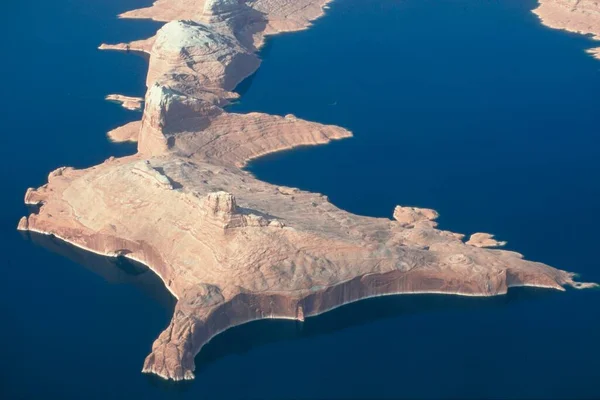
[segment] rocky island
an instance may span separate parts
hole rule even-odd
[[[268,35],[307,28],[322,13],[326,0],[158,0],[152,7],[123,14],[122,18],[149,18],[167,22],[154,37],[128,44],[102,45],[103,49],[142,51],[149,54],[149,70],[142,119],[108,133],[113,141],[137,141],[139,153],[128,157],[107,159],[104,163],[84,170],[62,167],[50,173],[47,185],[26,191],[25,203],[38,206],[36,212],[20,220],[18,229],[52,235],[85,250],[112,257],[124,257],[145,264],[157,274],[178,301],[171,322],[154,343],[142,370],[172,380],[193,379],[194,357],[213,336],[233,326],[264,318],[283,318],[300,320],[361,299],[391,294],[426,293],[490,296],[505,294],[510,287],[527,286],[564,290],[565,286],[584,288],[594,284],[574,282],[574,274],[526,260],[519,253],[489,248],[503,245],[489,234],[477,233],[465,242],[464,235],[438,229],[435,221],[438,216],[434,210],[399,206],[389,212],[393,219],[356,216],[333,206],[324,195],[262,182],[242,169],[250,160],[274,152],[348,138],[353,134],[342,128],[302,120],[292,115],[282,117],[259,113],[241,114],[227,112],[224,107],[239,96],[232,90],[260,66],[256,53]]]

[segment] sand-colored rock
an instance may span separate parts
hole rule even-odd
[[[397,206],[394,211],[393,214],[394,219],[404,226],[412,226],[417,223],[433,221],[439,217],[439,214],[435,210],[411,207],[407,207]],[[430,226],[436,226],[435,223],[431,223]]]
[[[598,48],[594,48],[587,50],[587,53],[591,55],[595,58],[600,59],[600,47],[596,47]]]
[[[119,104],[124,108],[132,111],[136,111],[141,110],[144,99],[139,97],[135,97],[116,94],[107,95],[105,99]]]
[[[290,115],[283,117],[254,113],[243,115],[225,112],[222,107],[238,95],[231,92],[236,85],[258,68],[259,60],[251,50],[245,47],[232,27],[237,25],[209,25],[188,21],[174,21],[166,24],[158,33],[151,54],[147,83],[149,87],[139,138],[139,152],[146,156],[156,156],[169,152],[221,164],[229,164],[241,167],[248,161],[262,155],[303,145],[323,144],[335,139],[350,137],[351,133],[342,128],[307,122]]]
[[[469,245],[482,248],[487,247],[501,247],[506,245],[506,241],[499,241],[494,238],[494,235],[487,233],[473,233],[465,244]]]
[[[553,28],[561,29],[584,34],[590,34],[600,37],[600,3],[596,0],[539,0],[539,5],[534,11],[541,19],[544,24]]]
[[[436,229],[436,211],[411,207],[395,207],[392,219],[357,216],[336,208],[323,195],[264,183],[241,169],[250,160],[265,154],[352,136],[343,128],[304,121],[291,115],[284,117],[253,113],[243,115],[226,112],[223,107],[234,95],[231,91],[239,81],[253,72],[259,64],[254,52],[266,33],[305,28],[311,19],[321,15],[326,0],[201,1],[179,0],[159,0],[150,8],[127,13],[123,17],[188,20],[168,22],[157,35],[150,53],[148,84],[143,119],[109,133],[113,140],[138,140],[138,155],[109,160],[86,170],[59,168],[49,175],[47,185],[26,191],[25,203],[39,206],[39,210],[19,222],[19,229],[53,235],[79,247],[102,255],[127,257],[149,266],[178,300],[172,322],[156,340],[142,370],[173,380],[192,379],[194,368],[194,357],[213,336],[232,326],[263,318],[303,319],[363,298],[402,293],[437,293],[482,296],[501,295],[513,286],[534,286],[563,290],[563,286],[586,287],[593,285],[574,282],[573,274],[523,259],[519,253],[481,248],[463,243],[463,235]]]
[[[208,16],[234,12],[241,6],[245,5],[264,14],[270,25],[269,33],[275,33],[305,29],[310,25],[311,21],[323,15],[323,8],[330,0],[247,0],[157,0],[151,7],[129,11],[121,14],[120,18],[149,19],[165,22],[176,20],[194,20],[199,21]]]
[[[168,23],[158,31],[151,53],[149,72],[147,80],[148,87],[157,82],[183,83],[181,90],[184,94],[200,96],[201,92],[214,91],[219,97],[237,97],[233,94],[220,93],[233,90],[237,84],[256,70],[260,63],[253,51],[245,48],[227,26],[217,29],[211,25],[190,21],[174,21]]]
[[[120,18],[150,19],[165,22],[177,20],[192,20],[217,25],[225,20],[229,20],[230,24],[238,34],[251,39],[246,43],[253,43],[255,48],[259,48],[264,42],[265,36],[273,34],[303,30],[310,26],[311,21],[323,15],[325,5],[332,0],[205,0],[157,0],[152,6],[120,14]]]
[[[103,50],[134,52],[149,54],[156,38],[152,37],[147,39],[139,40],[128,43],[108,44],[104,43],[99,46],[98,49]]]
[[[33,243],[70,260],[80,265],[101,277],[111,284],[127,284],[134,285],[139,290],[163,306],[164,309],[173,309],[176,303],[176,299],[171,294],[164,290],[164,285],[160,278],[147,267],[137,263],[126,260],[102,256],[93,253],[73,246],[67,245],[61,240],[50,236],[33,233],[24,233]]]
[[[209,125],[202,130],[202,124],[193,126],[194,121],[181,120],[185,128],[177,129],[172,133],[165,135],[172,145],[171,150],[180,155],[221,165],[233,165],[240,168],[246,165],[248,161],[270,153],[291,149],[296,147],[330,143],[328,142],[350,137],[352,133],[342,128],[319,124],[298,119],[290,115],[283,117],[259,113],[242,114],[228,113],[222,113],[210,120]],[[159,154],[153,152],[149,154]]]
[[[27,217],[22,217],[19,221],[17,228],[17,230],[22,231],[27,231],[29,230],[28,221]]]
[[[596,0],[539,0],[539,5],[533,12],[541,19],[542,23],[552,28],[559,29],[585,34],[589,34],[600,40],[600,2]],[[589,53],[598,58],[600,58],[599,50],[595,49]]]
[[[42,204],[39,213],[30,215],[21,225],[28,230],[52,234],[80,247],[108,255],[122,255],[150,266],[179,300],[172,323],[156,342],[143,370],[171,379],[187,379],[193,376],[193,357],[210,338],[228,327],[259,318],[296,318],[301,307],[303,316],[311,316],[362,298],[397,293],[440,293],[485,296],[503,294],[512,286],[534,286],[561,289],[565,285],[579,286],[569,273],[524,260],[516,253],[478,248],[464,244],[460,235],[438,230],[425,222],[411,227],[389,219],[355,216],[335,207],[320,195],[302,191],[286,194],[276,187],[258,180],[232,165],[224,166],[172,156],[142,160],[135,156],[115,160],[87,170],[66,169],[53,177],[47,186],[28,192],[27,201]]]
[[[141,121],[134,121],[127,124],[114,129],[108,132],[107,135],[110,140],[114,142],[137,142],[141,126]]]

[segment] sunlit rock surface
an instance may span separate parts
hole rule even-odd
[[[132,111],[136,111],[141,110],[144,99],[136,97],[128,96],[117,94],[111,94],[106,96],[106,100],[120,104],[124,108]]]
[[[596,39],[600,40],[600,2],[596,0],[539,0],[539,7],[534,10],[534,13],[539,16],[542,22],[546,25],[553,28],[566,30],[579,33],[593,35]],[[599,49],[593,49],[589,52],[595,57],[600,58]]]
[[[351,133],[343,128],[305,121],[290,115],[283,117],[259,113],[239,114],[225,112],[223,107],[238,96],[231,90],[260,65],[255,53],[267,34],[307,28],[312,20],[322,14],[325,0],[261,0],[253,1],[211,0],[159,0],[151,7],[126,13],[122,17],[169,21],[153,38],[137,42],[135,48],[150,54],[149,68],[143,118],[108,133],[113,141],[138,141],[137,155],[115,159],[87,169],[60,168],[49,174],[47,185],[26,191],[25,202],[40,209],[19,222],[19,230],[50,234],[82,248],[102,255],[127,257],[151,267],[178,301],[171,323],[156,340],[142,370],[172,380],[192,379],[195,356],[210,338],[229,327],[262,318],[304,319],[347,303],[374,296],[404,293],[439,293],[478,296],[501,295],[514,286],[534,286],[563,290],[564,286],[587,287],[592,285],[574,282],[572,274],[538,263],[524,260],[519,253],[482,248],[493,240],[492,236],[474,236],[465,244],[464,235],[437,229],[435,210],[397,206],[386,219],[353,215],[334,206],[323,195],[264,183],[241,169],[250,160],[269,153],[351,137]],[[132,49],[131,44],[122,44],[116,49]]]

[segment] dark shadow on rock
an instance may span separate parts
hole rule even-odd
[[[130,284],[136,287],[146,295],[155,301],[162,307],[169,310],[174,310],[176,300],[166,288],[163,282],[154,272],[144,265],[121,256],[115,257],[105,257],[81,249],[53,236],[40,234],[32,232],[23,232],[23,236],[37,245],[66,258],[84,267],[112,284]]]
[[[303,322],[287,320],[274,320],[268,319],[255,321],[229,329],[213,338],[200,352],[195,358],[196,374],[200,374],[213,363],[230,355],[243,354],[255,348],[286,340],[295,340],[333,333],[348,328],[372,323],[380,320],[430,312],[465,310],[490,310],[500,308],[512,303],[535,300],[558,294],[555,290],[532,288],[512,288],[507,295],[491,297],[468,297],[449,295],[435,295],[423,294],[386,296],[368,299],[346,305],[318,316],[310,317]],[[163,307],[170,310],[174,309],[176,299],[168,292],[160,278],[144,265],[121,257],[114,258],[101,256],[75,247],[55,237],[29,232],[22,232],[23,236],[38,245],[83,266],[113,284],[132,284]],[[167,381],[149,374],[147,378],[151,385],[166,391],[186,392],[191,386],[193,382],[175,382]]]
[[[491,309],[503,307],[510,303],[533,300],[558,294],[555,290],[534,288],[512,288],[507,295],[491,297],[466,297],[462,296],[421,294],[388,296],[367,299],[343,306],[315,317],[309,317],[303,322],[287,320],[259,320],[229,329],[213,338],[195,358],[196,374],[200,374],[213,363],[229,355],[242,354],[261,346],[286,340],[294,340],[332,333],[351,327],[358,326],[389,318],[397,318],[406,315],[429,312],[484,309]]]
[[[160,167],[153,167],[154,169],[167,178],[174,190],[175,189],[179,189],[183,188],[183,186],[180,182],[176,181],[171,178],[165,173],[164,168]]]
[[[243,215],[253,215],[257,216],[262,217],[268,220],[277,219],[279,219],[279,217],[253,209],[241,207],[237,206],[237,212]]]
[[[39,213],[41,206],[40,204],[27,204],[25,205],[30,215],[31,214],[39,214]]]
[[[132,54],[141,58],[148,63],[149,63],[150,59],[150,54],[147,53],[143,51],[129,49],[125,51],[125,54]]]
[[[245,4],[240,4],[238,10],[231,15],[228,22],[233,29],[234,35],[240,44],[251,51],[257,51],[253,39],[255,35],[263,32],[266,30],[268,23],[268,17],[266,13],[257,10]]]

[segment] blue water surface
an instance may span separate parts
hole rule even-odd
[[[168,323],[174,302],[151,273],[138,265],[96,257],[41,237],[24,238],[14,230],[19,217],[28,213],[21,200],[27,187],[45,183],[48,172],[63,165],[86,167],[112,156],[134,153],[134,146],[109,144],[104,135],[109,129],[140,117],[102,99],[108,93],[143,95],[147,64],[141,56],[96,51],[97,44],[149,37],[160,25],[156,22],[116,20],[118,12],[149,5],[149,0],[34,1],[6,4],[8,18],[0,26],[5,45],[0,72],[5,78],[0,104],[2,111],[0,241],[4,255],[0,307],[2,313],[0,398],[38,399],[177,398],[600,398],[600,291],[514,289],[508,296],[487,299],[446,296],[399,296],[363,301],[301,323],[286,321],[260,321],[229,330],[211,341],[196,358],[197,378],[192,383],[173,384],[139,373],[153,341]],[[309,30],[270,38],[261,55],[264,61],[257,73],[239,86],[241,101],[230,109],[237,112],[260,111],[340,125],[353,131],[354,139],[272,155],[256,161],[248,168],[262,180],[324,193],[338,206],[358,214],[389,217],[397,203],[438,209],[442,228],[464,233],[492,232],[526,257],[581,274],[583,280],[600,282],[596,241],[600,219],[599,194],[600,63],[583,51],[595,45],[590,38],[543,27],[532,12],[535,0],[335,0],[325,16]]]

